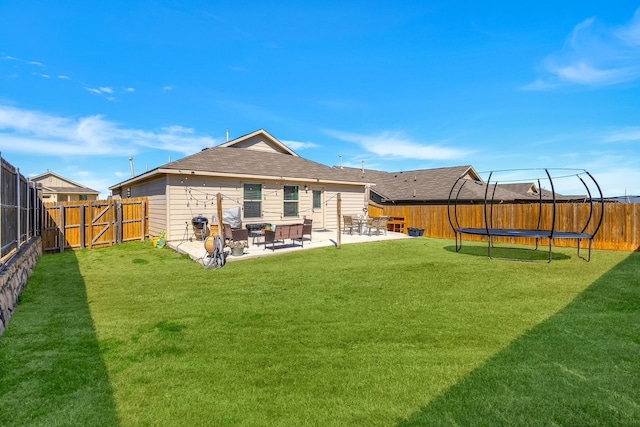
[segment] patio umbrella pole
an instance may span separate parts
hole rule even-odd
[[[341,213],[341,193],[338,193],[337,196],[337,247],[340,248],[341,246],[341,221],[340,219],[342,218]]]
[[[217,193],[217,207],[218,225],[217,223],[218,229],[218,236],[221,236],[223,239],[223,227],[222,223],[223,219],[222,212],[223,212],[222,205],[222,195],[221,193]]]

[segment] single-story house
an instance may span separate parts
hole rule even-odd
[[[305,218],[312,219],[314,228],[336,229],[338,225],[338,194],[341,195],[341,213],[361,213],[368,203],[368,180],[363,178],[350,178],[340,170],[301,157],[266,131],[262,129],[214,147],[204,149],[197,153],[169,163],[109,187],[113,197],[149,197],[149,233],[154,236],[165,230],[168,240],[178,241],[193,236],[192,219],[200,215],[206,217],[210,224],[213,216],[217,214],[217,193],[222,194],[222,209],[241,207],[243,225],[251,223],[300,223]]]
[[[55,173],[50,171],[44,173],[30,178],[30,181],[35,183],[38,186],[43,202],[62,202],[73,201],[96,200],[99,195],[99,191],[94,190]]]
[[[217,214],[216,195],[221,193],[223,209],[241,207],[243,223],[299,223],[305,218],[312,219],[314,228],[336,229],[338,225],[337,194],[341,194],[341,214],[362,214],[372,202],[381,205],[447,205],[453,184],[461,176],[468,181],[459,193],[453,194],[458,203],[483,203],[487,186],[481,176],[471,165],[393,172],[337,166],[330,167],[301,157],[266,131],[262,129],[167,164],[129,179],[110,187],[113,197],[149,197],[149,231],[153,236],[165,229],[168,240],[179,240],[192,237],[192,218],[201,215],[210,220]],[[533,183],[501,184],[489,194],[496,202],[527,203],[538,202],[541,193],[544,201],[552,201],[552,194]]]

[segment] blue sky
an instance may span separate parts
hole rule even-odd
[[[471,164],[479,171],[521,168],[581,168],[592,173],[607,196],[640,194],[640,1],[540,1],[536,2],[470,1],[295,1],[67,1],[4,0],[0,2],[0,153],[28,177],[50,170],[107,194],[108,187],[130,177],[129,156],[133,157],[136,174],[226,141],[226,129],[233,138],[264,128],[302,156],[327,165],[342,165],[395,171]]]

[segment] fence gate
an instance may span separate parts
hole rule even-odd
[[[124,241],[143,240],[148,236],[148,205],[146,197],[134,199],[65,202],[45,204],[44,209],[42,244],[45,252],[57,251],[61,252],[67,249],[91,248],[111,246]]]

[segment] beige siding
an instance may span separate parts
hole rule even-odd
[[[337,198],[338,193],[340,193],[341,205],[341,214],[356,215],[363,214],[363,208],[365,205],[365,198],[364,187],[342,186],[336,185],[334,186],[327,186],[325,190],[325,228],[330,229],[337,229],[338,225]]]
[[[78,201],[82,200],[80,194],[74,193],[70,194],[64,193],[48,193],[43,195],[43,200],[46,202],[65,202]],[[86,195],[86,199],[82,199],[92,201],[97,200],[97,195]]]
[[[52,175],[49,175],[36,180],[34,182],[41,183],[45,186],[50,187],[66,187],[79,188],[75,185],[74,185],[66,180],[64,180]]]
[[[185,176],[169,176],[168,181],[167,220],[169,224],[167,228],[168,239],[178,241],[193,237],[191,219],[199,215],[203,215],[211,222],[212,217],[217,211],[216,199],[219,192],[223,195],[222,208],[227,209],[241,205],[241,194],[240,181],[236,179],[229,179],[213,177]]]
[[[193,234],[191,221],[194,216],[203,215],[211,222],[213,215],[217,213],[216,198],[218,193],[222,193],[222,210],[237,207],[243,208],[243,183],[263,183],[262,217],[258,218],[243,219],[243,224],[264,222],[277,224],[301,222],[305,216],[312,217],[312,190],[304,191],[304,182],[260,181],[184,175],[182,176],[168,176],[167,209],[166,219],[168,240],[176,241],[192,238]],[[324,201],[325,219],[325,228],[337,229],[337,194],[341,192],[343,211],[347,206],[349,213],[361,213],[365,202],[363,187],[333,185],[325,187]],[[299,185],[299,215],[295,217],[283,217],[284,185]]]
[[[247,149],[270,152],[279,152],[284,153],[285,151],[280,148],[275,146],[271,141],[262,134],[258,134],[244,141],[241,141],[233,145],[234,148]]]
[[[138,197],[147,196],[149,205],[149,232],[150,236],[158,236],[162,230],[166,230],[167,218],[166,189],[166,177],[162,176],[136,185],[131,186],[131,197]],[[121,194],[122,197],[126,197],[126,189],[122,189],[125,194]]]

